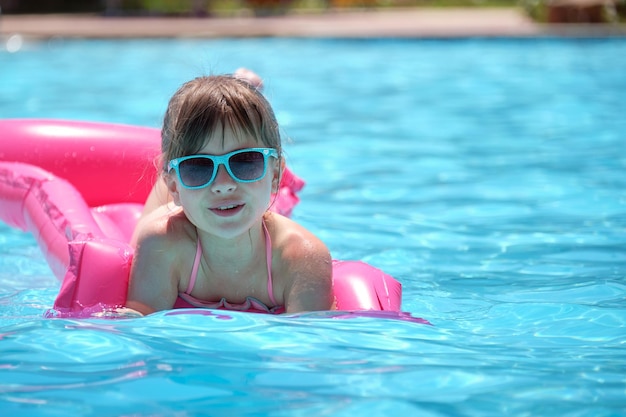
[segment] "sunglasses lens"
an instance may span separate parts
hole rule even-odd
[[[248,151],[236,154],[230,157],[228,162],[232,173],[238,179],[242,181],[254,181],[259,179],[263,176],[265,169],[265,159],[263,154],[258,151]]]
[[[212,178],[215,167],[212,160],[205,158],[193,158],[182,161],[178,167],[180,177],[184,185],[190,187],[198,187],[207,184]]]

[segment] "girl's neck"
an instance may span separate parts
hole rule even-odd
[[[202,255],[205,261],[213,268],[229,268],[235,265],[242,267],[256,262],[265,257],[265,238],[262,221],[250,229],[246,234],[230,239],[221,238],[198,230],[197,232],[202,246]]]

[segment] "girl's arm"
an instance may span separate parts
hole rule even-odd
[[[319,239],[307,233],[306,237],[298,242],[293,242],[285,248],[284,255],[287,262],[287,268],[286,273],[290,278],[284,292],[286,313],[291,313],[307,311],[318,311],[331,310],[334,302],[332,283],[332,265],[330,253],[327,248]]]
[[[172,264],[173,260],[166,241],[163,237],[157,235],[147,236],[139,236],[132,265],[126,306],[145,315],[154,312],[173,308],[178,292],[178,284],[173,278],[172,273],[173,269]]]

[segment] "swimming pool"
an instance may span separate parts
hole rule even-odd
[[[244,314],[193,316],[158,314],[137,320],[69,320],[41,318],[59,289],[32,237],[0,224],[0,407],[7,415],[156,416],[227,415],[250,416],[349,416],[362,415],[453,416],[517,415],[622,416],[626,407],[626,117],[626,40],[463,40],[449,41],[252,39],[248,40],[54,41],[26,44],[16,53],[0,52],[0,117],[49,117],[158,126],[168,98],[183,81],[203,73],[233,72],[239,65],[253,68],[265,78],[267,94],[284,129],[289,166],[308,182],[293,216],[323,238],[337,259],[362,259],[397,277],[404,284],[404,310],[433,322],[434,326],[382,319],[331,320],[320,313],[294,317],[272,317]]]

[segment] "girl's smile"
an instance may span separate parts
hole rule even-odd
[[[212,212],[218,216],[227,217],[234,216],[241,212],[244,208],[245,204],[239,204],[233,203],[235,204],[223,204],[219,206],[208,209]]]

